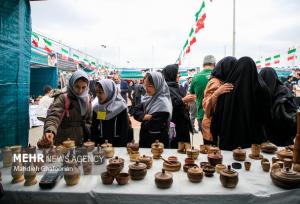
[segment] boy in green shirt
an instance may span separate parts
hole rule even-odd
[[[212,55],[208,55],[204,57],[203,64],[203,70],[201,71],[193,77],[190,88],[189,92],[192,94],[196,94],[197,115],[199,130],[200,131],[202,132],[202,123],[204,112],[202,105],[203,98],[204,96],[204,92],[209,79],[211,73],[216,63],[215,57]]]

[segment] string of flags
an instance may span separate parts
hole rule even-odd
[[[195,15],[195,22],[191,29],[187,39],[185,41],[183,48],[182,48],[178,57],[176,61],[180,66],[185,56],[191,52],[191,46],[195,44],[197,41],[196,35],[198,34],[200,30],[205,28],[206,13],[205,9],[206,5],[204,0],[203,0],[201,6]],[[212,0],[209,1],[212,2]]]
[[[278,53],[271,57],[268,57],[264,58],[264,66],[267,67],[272,65],[272,62],[275,65],[279,65],[283,60],[282,55]],[[287,62],[295,61],[297,57],[296,54],[297,49],[294,46],[293,48],[289,48],[287,52],[287,56],[286,58]],[[256,61],[256,67],[258,68],[262,68],[263,62],[262,64],[263,59],[261,56],[261,59]],[[273,58],[273,62],[272,60]]]

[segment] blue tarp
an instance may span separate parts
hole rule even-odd
[[[58,71],[56,67],[43,67],[41,68],[33,68],[31,69],[30,78],[30,96],[34,97],[42,96],[44,95],[43,90],[43,89],[46,85],[50,85],[53,88],[57,88],[58,82]]]
[[[1,0],[0,3],[0,81],[0,91],[1,95],[0,104],[0,147],[17,144],[25,146],[28,144],[29,116],[29,87],[31,44],[31,30],[30,7],[28,0]]]

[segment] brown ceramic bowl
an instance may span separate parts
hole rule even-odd
[[[215,167],[210,165],[206,165],[203,169],[203,173],[204,172],[206,177],[213,177],[213,176],[215,172]]]
[[[199,167],[198,166],[197,164],[184,164],[183,167],[184,172],[187,172],[189,168],[195,167]]]
[[[113,183],[114,179],[115,178],[107,173],[109,172],[103,172],[101,175],[102,183],[106,185],[109,185]]]
[[[129,174],[127,173],[121,173],[117,175],[116,178],[118,184],[120,185],[124,185],[128,184],[129,178]]]
[[[188,157],[186,158],[185,159],[185,164],[194,164],[194,161],[196,161],[192,158]]]
[[[210,165],[209,162],[200,162],[200,167],[203,169],[205,166]]]

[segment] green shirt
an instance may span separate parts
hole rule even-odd
[[[194,76],[192,80],[189,92],[192,94],[196,94],[197,115],[198,120],[199,119],[203,119],[204,113],[203,106],[202,108],[202,103],[204,95],[204,92],[210,76],[212,71],[212,69],[203,69],[203,70]]]

